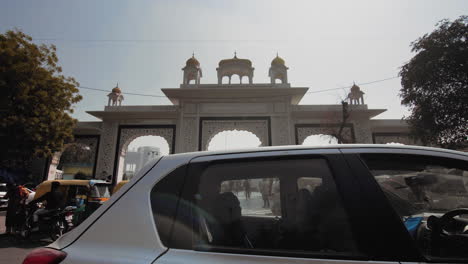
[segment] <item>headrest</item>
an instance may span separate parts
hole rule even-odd
[[[239,199],[231,192],[225,192],[220,194],[215,198],[214,205],[214,216],[219,223],[224,225],[225,224],[231,224],[236,221],[240,220],[241,216],[241,212],[240,203]]]

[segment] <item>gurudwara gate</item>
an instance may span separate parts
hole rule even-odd
[[[95,178],[111,178],[113,183],[122,180],[124,163],[127,148],[131,141],[142,136],[160,136],[167,141],[170,153],[178,153],[207,150],[210,140],[218,133],[231,130],[246,131],[253,133],[260,141],[262,146],[299,145],[310,135],[327,135],[334,136],[341,130],[342,143],[392,143],[415,144],[409,135],[409,126],[402,120],[372,119],[387,110],[383,109],[369,109],[364,102],[364,93],[357,85],[353,85],[348,94],[348,117],[343,124],[343,104],[329,105],[298,105],[309,89],[306,87],[295,87],[290,84],[288,78],[288,68],[284,60],[277,56],[272,60],[268,73],[271,83],[254,83],[254,68],[250,60],[238,58],[236,54],[232,59],[221,60],[217,69],[218,80],[217,84],[202,84],[202,67],[194,55],[186,61],[186,65],[182,68],[183,74],[182,84],[177,88],[163,88],[163,92],[173,105],[128,106],[122,103],[124,99],[122,90],[116,86],[109,95],[109,100],[103,111],[87,111],[101,122],[79,122],[75,131],[75,143],[87,145],[93,152],[94,162],[92,172]],[[61,153],[57,153],[52,162],[49,171],[49,179],[55,178],[54,162],[58,162]],[[233,80],[232,75],[238,75]]]

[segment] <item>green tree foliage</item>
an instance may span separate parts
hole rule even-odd
[[[26,164],[34,157],[49,157],[56,151],[61,151],[65,143],[71,141],[73,137],[72,132],[77,121],[70,116],[73,111],[72,106],[83,98],[78,93],[78,84],[73,78],[62,76],[60,66],[59,68],[55,45],[38,45],[34,44],[31,37],[15,29],[0,35],[0,89],[2,98],[0,102],[0,132],[2,149],[0,156],[3,167],[18,167]]]
[[[421,139],[423,143],[455,148],[466,145],[468,136],[468,16],[463,16],[453,21],[445,20],[438,23],[437,28],[431,33],[423,36],[411,44],[412,50],[416,55],[406,64],[402,68],[400,72],[402,87],[400,94],[403,104],[410,108],[411,114],[407,119],[413,129],[414,135]]]

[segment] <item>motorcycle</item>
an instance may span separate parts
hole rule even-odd
[[[25,239],[29,237],[33,233],[40,233],[48,235],[54,241],[67,232],[73,229],[74,225],[73,223],[74,213],[76,206],[67,206],[64,208],[55,210],[39,217],[39,220],[36,222],[33,221],[33,213],[42,205],[37,205],[31,206],[25,210],[24,222],[21,228],[19,233],[21,237]]]

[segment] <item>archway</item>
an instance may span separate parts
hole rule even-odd
[[[73,179],[77,177],[83,179],[95,178],[95,173],[97,153],[99,146],[99,136],[89,135],[76,135],[73,142],[69,143],[64,146],[63,150],[59,152],[55,152],[49,164],[47,178],[48,180],[59,179]]]
[[[199,136],[199,150],[208,150],[209,144],[214,137],[220,132],[233,130],[249,132],[258,137],[260,142],[260,146],[267,146],[271,145],[270,134],[270,119],[262,117],[251,117],[247,118],[229,117],[218,118],[214,117],[202,117],[200,121],[201,125],[201,133]]]
[[[232,149],[247,148],[258,147],[262,145],[262,143],[258,137],[254,134],[248,131],[242,130],[225,130],[214,135],[211,139],[208,144],[207,150],[221,150]]]
[[[175,125],[123,125],[119,127],[119,135],[117,147],[117,153],[114,165],[114,170],[111,172],[103,171],[99,172],[101,179],[112,180],[114,184],[123,180],[125,167],[125,158],[127,154],[127,151],[131,143],[138,138],[148,136],[153,136],[160,137],[165,143],[156,146],[166,150],[163,154],[173,153],[175,144]],[[155,150],[147,149],[142,149],[139,151],[148,153],[149,152],[155,153]],[[153,146],[152,140],[146,140],[140,139],[149,143],[149,147]],[[135,174],[137,168],[135,164],[133,176]],[[130,178],[130,176],[125,175],[125,178]],[[137,153],[138,149],[136,149]]]
[[[93,178],[93,172],[95,160],[95,150],[86,144],[80,143],[72,143],[65,146],[63,153],[61,151],[60,156],[56,172],[56,178],[67,179],[89,179]]]
[[[119,160],[118,175],[118,180],[129,180],[145,166],[146,164],[162,155],[166,155],[170,153],[170,149],[169,144],[166,139],[160,136],[141,136],[133,139],[124,146],[120,154]]]
[[[347,124],[340,129],[340,124],[296,124],[295,128],[296,130],[296,144],[299,145],[304,143],[309,136],[316,136],[307,140],[307,145],[311,145],[338,144],[338,137],[334,135],[340,134],[341,129],[341,143],[352,143],[356,142],[354,133],[354,129],[352,124]]]
[[[231,77],[226,75],[224,76],[222,76],[221,79],[221,84],[230,84],[229,80],[230,80]]]
[[[335,136],[326,134],[314,134],[316,135],[311,135],[306,137],[302,143],[302,145],[315,146],[320,146],[334,144],[338,144],[338,140]]]

